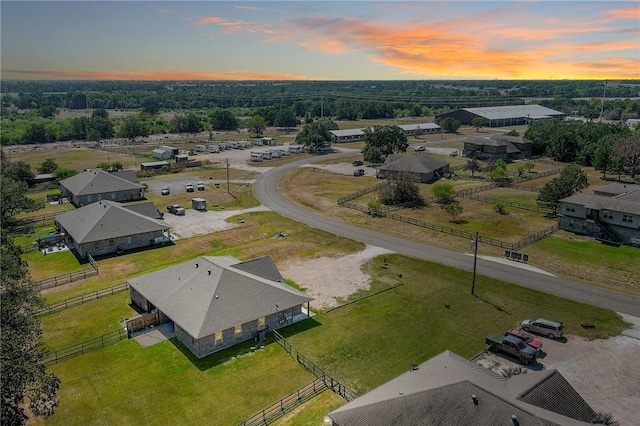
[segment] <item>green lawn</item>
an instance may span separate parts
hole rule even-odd
[[[332,411],[346,404],[345,400],[330,390],[326,391],[300,406],[280,419],[270,424],[277,426],[319,426],[323,425],[325,416]]]
[[[247,349],[255,342],[248,342],[198,361],[180,343],[167,341],[142,349],[135,340],[131,339],[107,348],[77,357],[49,368],[62,381],[59,393],[60,404],[54,416],[42,423],[53,425],[77,425],[100,424],[108,425],[173,424],[209,424],[232,425],[252,415],[309,382],[314,378],[274,342],[252,353]]]
[[[23,254],[22,258],[28,263],[31,276],[36,281],[46,278],[56,276],[90,267],[92,266],[88,263],[80,263],[74,254],[68,250],[60,252],[49,253],[45,256],[41,251],[37,250],[28,252]]]
[[[95,300],[72,308],[47,315],[41,317],[41,326],[45,344],[49,349],[56,350],[102,335],[120,328],[119,322],[126,318],[132,317],[138,313],[130,305],[130,295],[128,290],[113,295]]]
[[[376,387],[407,370],[414,364],[418,364],[448,349],[469,358],[485,348],[484,337],[491,332],[504,332],[507,328],[518,326],[521,320],[528,318],[547,317],[564,322],[568,335],[575,334],[590,338],[601,338],[618,334],[625,328],[625,323],[616,313],[510,284],[482,277],[476,279],[476,296],[470,295],[471,273],[397,255],[386,255],[389,269],[382,269],[380,257],[371,264],[371,272],[379,278],[399,280],[406,284],[395,289],[327,313],[320,313],[315,317],[318,327],[310,327],[306,324],[295,325],[282,331],[299,350],[332,375],[361,393]],[[584,330],[579,324],[587,322],[595,324],[597,328]]]

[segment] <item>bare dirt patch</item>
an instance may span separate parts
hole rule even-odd
[[[367,246],[365,250],[354,254],[338,257],[324,257],[303,261],[296,261],[285,265],[281,268],[281,272],[284,277],[292,280],[302,287],[307,289],[306,293],[315,298],[314,305],[322,309],[338,305],[336,298],[345,298],[359,290],[369,288],[370,277],[362,271],[362,267],[367,261],[376,256],[392,252],[375,246]]]

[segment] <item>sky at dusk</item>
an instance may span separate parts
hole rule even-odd
[[[1,79],[239,80],[387,80],[410,79],[640,79],[640,2],[636,1],[366,1],[267,1],[253,2],[231,1],[42,1],[4,1],[0,2],[1,26]]]

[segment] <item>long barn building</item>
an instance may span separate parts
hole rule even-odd
[[[486,127],[498,127],[519,125],[526,124],[536,120],[553,118],[558,119],[563,119],[565,114],[537,104],[532,104],[528,105],[500,106],[473,108],[465,108],[437,115],[435,120],[441,120],[450,117],[458,120],[464,125],[470,125],[473,119],[480,117],[484,119]]]

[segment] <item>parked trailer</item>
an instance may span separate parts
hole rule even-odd
[[[205,152],[207,149],[208,148],[204,145],[196,145],[195,148],[196,152]]]
[[[291,153],[298,154],[303,152],[303,147],[299,145],[297,146],[291,146],[290,149]]]
[[[265,151],[261,152],[263,161],[264,160],[270,160],[272,158],[271,151]]]
[[[228,148],[232,148],[236,149],[239,148],[239,143],[235,141],[231,141],[226,143]]]
[[[271,158],[281,158],[282,154],[281,150],[279,149],[273,149],[268,151],[271,153]]]
[[[260,162],[263,160],[262,153],[260,152],[253,151],[249,154],[251,154],[251,161],[254,162]]]
[[[207,151],[211,153],[219,153],[220,151],[220,146],[216,144],[214,145],[210,145],[207,147]]]
[[[241,149],[245,149],[250,147],[252,145],[247,141],[239,141],[238,144],[239,144],[238,148]]]

